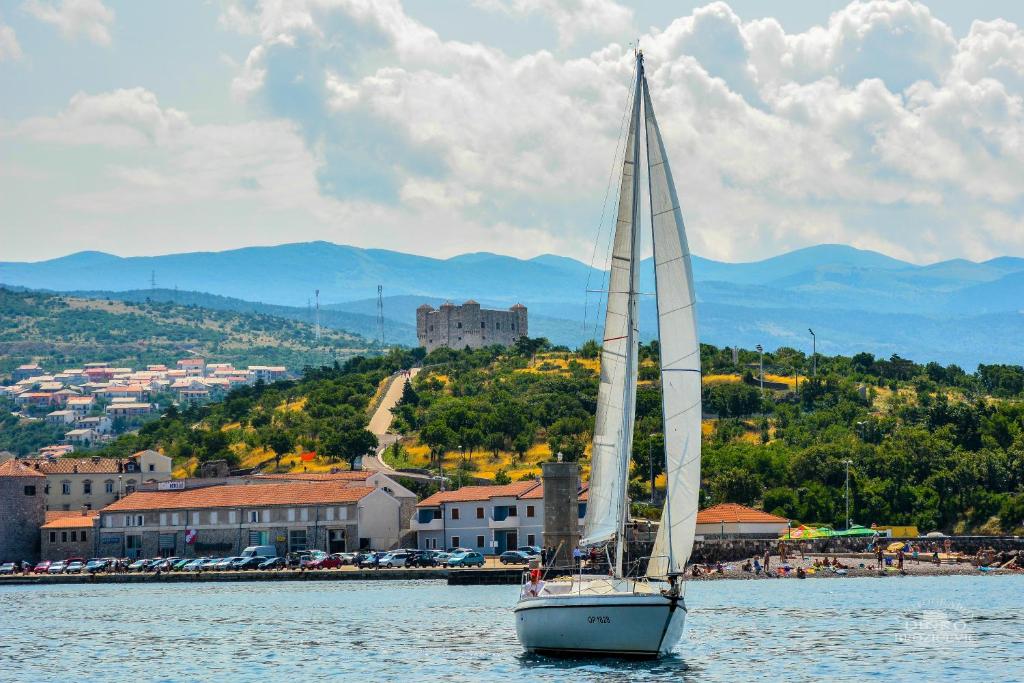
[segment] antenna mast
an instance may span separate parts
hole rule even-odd
[[[319,299],[319,289],[315,289],[315,338],[318,343],[321,338],[320,316]]]
[[[377,290],[377,316],[378,336],[381,349],[383,350],[385,343],[384,323],[383,302],[382,292],[383,288],[382,285],[378,285]]]

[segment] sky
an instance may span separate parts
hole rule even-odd
[[[527,257],[550,252],[587,261],[606,237],[614,199],[606,200],[630,87],[634,44],[640,45],[694,253],[724,261],[751,261],[819,243],[843,243],[923,264],[956,257],[981,260],[1024,252],[1024,2],[799,1],[625,2],[595,0],[320,0],[147,3],[106,0],[11,0],[0,3],[0,261],[43,260],[86,249],[141,256],[318,240],[444,257],[478,250]]]

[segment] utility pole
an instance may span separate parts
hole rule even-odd
[[[156,285],[155,270],[151,270],[150,286],[151,290],[155,290],[156,289]]]
[[[849,467],[851,463],[851,459],[845,459],[844,463],[846,467],[845,492],[846,524],[846,530],[849,530],[851,525],[850,520],[849,491]]]
[[[756,349],[759,353],[759,363],[760,385],[760,390],[762,398],[764,397],[764,378],[763,355],[763,348],[761,344],[756,345]]]
[[[377,290],[377,318],[378,334],[381,350],[383,351],[385,344],[384,322],[383,303],[382,291],[383,289],[382,285],[378,285]]]
[[[807,328],[812,337],[812,377],[816,377],[816,336],[812,328]]]

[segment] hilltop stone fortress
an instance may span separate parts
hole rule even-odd
[[[527,308],[521,304],[516,304],[506,311],[482,309],[476,301],[470,300],[459,306],[448,302],[435,309],[426,303],[417,309],[417,335],[419,343],[429,351],[442,347],[462,349],[468,346],[474,349],[494,345],[512,345],[521,337],[528,336]]]

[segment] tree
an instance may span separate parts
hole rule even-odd
[[[398,406],[415,406],[419,404],[419,396],[413,387],[410,380],[406,380],[403,389],[402,395],[398,403]]]
[[[272,428],[264,436],[263,445],[274,453],[275,467],[279,467],[281,458],[286,454],[292,451],[293,447],[293,442],[290,436],[282,430]]]
[[[433,421],[421,430],[420,435],[420,440],[430,448],[432,462],[439,462],[445,453],[456,445],[457,436],[453,430],[442,421]]]
[[[511,477],[510,477],[505,468],[501,468],[496,471],[494,479],[494,485],[506,485],[512,483]]]
[[[350,428],[334,429],[321,436],[321,453],[329,459],[334,461],[344,459],[349,463],[350,468],[354,469],[355,460],[369,453],[378,446],[378,439],[374,434],[363,428]]]

